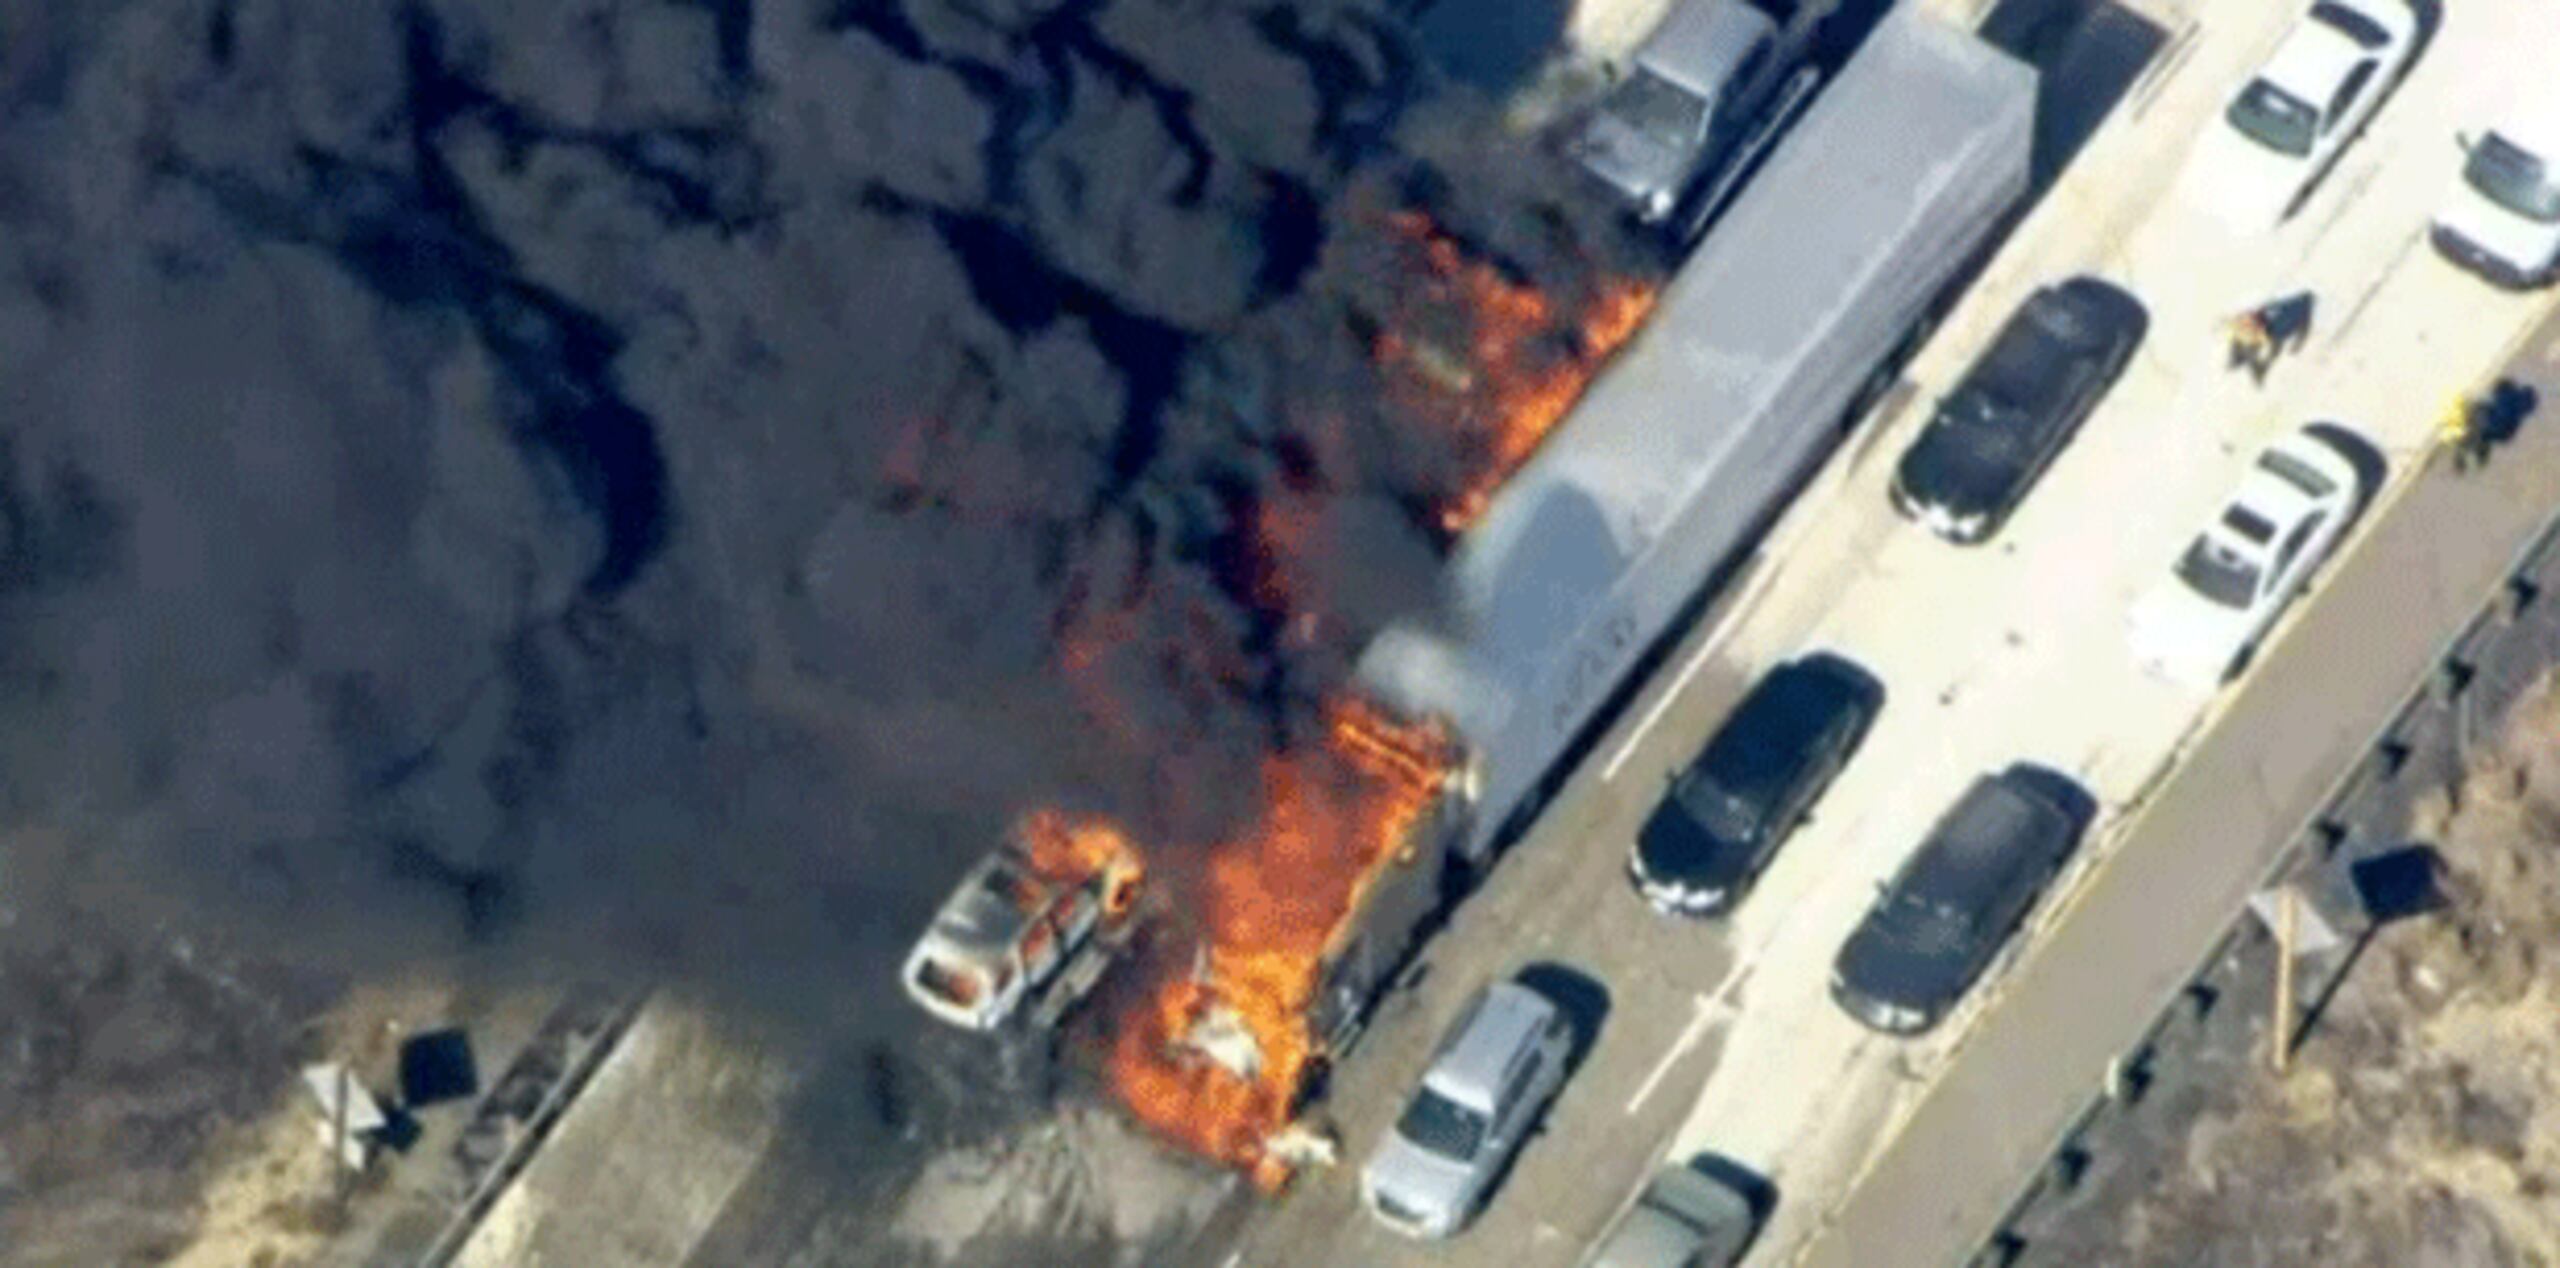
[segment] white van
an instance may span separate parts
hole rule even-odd
[[[2518,289],[2537,287],[2560,276],[2560,88],[2542,87],[2506,110],[2492,129],[2460,138],[2468,154],[2458,189],[2434,222],[2430,239],[2438,251],[2452,261],[2498,285]]]

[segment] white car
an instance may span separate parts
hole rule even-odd
[[[2431,227],[2431,242],[2443,256],[2500,286],[2521,289],[2545,284],[2560,277],[2560,80],[2546,80],[2528,98],[2511,103],[2492,128],[2461,138],[2468,155],[2458,187]]]
[[[2170,578],[2134,606],[2130,631],[2133,650],[2144,669],[2156,676],[2199,687],[2215,687],[2235,674],[2340,536],[2361,497],[2358,469],[2332,437],[2346,431],[2335,424],[2314,424],[2273,443],[2254,462],[2215,520],[2194,538],[2174,565]]]
[[[2410,63],[2418,32],[2418,17],[2406,0],[2316,0],[2257,72],[2250,77],[2225,108],[2224,127],[2211,130],[2203,145],[2199,178],[2221,212],[2235,227],[2262,228],[2290,217],[2365,124]]]

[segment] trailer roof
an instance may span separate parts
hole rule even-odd
[[[1942,216],[1948,183],[1980,178],[1987,148],[2013,144],[2034,104],[2035,72],[1969,35],[1903,11],[1885,20],[1798,124],[1665,293],[1647,326],[1603,373],[1565,424],[1503,488],[1453,555],[1443,577],[1444,630],[1392,627],[1371,646],[1361,665],[1365,685],[1408,714],[1449,717],[1470,737],[1497,734],[1518,690],[1525,689],[1697,489],[1753,430],[1800,362],[1831,356],[1872,296],[1889,294],[1902,245]],[[1913,276],[1906,286],[1934,286],[1934,278]]]

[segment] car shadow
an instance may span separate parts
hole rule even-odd
[[[1594,1044],[1612,1006],[1612,996],[1604,984],[1581,970],[1553,962],[1535,962],[1524,967],[1515,975],[1515,980],[1557,1007],[1565,1016],[1573,1034],[1566,1060],[1567,1075],[1578,1069]]]
[[[2357,487],[2349,518],[2350,524],[2360,517],[2366,505],[2380,489],[2388,472],[2388,460],[2378,446],[2357,431],[2335,422],[2320,421],[2307,424],[2303,430],[2335,449],[2354,469]]]
[[[2019,762],[2011,765],[2003,775],[2042,797],[2065,814],[2070,822],[2072,840],[2078,841],[2094,821],[2099,808],[2095,797],[2075,779],[2052,768],[2033,763]]]
[[[2122,5],[2099,0],[1999,0],[1978,26],[1977,34],[1985,41],[2036,67],[2041,72],[2031,155],[2031,184],[2038,195],[2051,186],[2168,43],[2166,30]]]

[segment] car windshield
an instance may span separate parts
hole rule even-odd
[[[1611,92],[1603,109],[1641,134],[1667,147],[1682,148],[1692,144],[1700,134],[1708,103],[1696,95],[1640,65]]]
[[[2175,570],[2178,577],[2207,600],[2221,606],[2237,609],[2245,608],[2255,593],[2259,575],[2257,567],[2246,557],[2209,537],[2199,536],[2183,556]]]
[[[2279,449],[2266,451],[2258,461],[2258,466],[2313,498],[2325,498],[2336,492],[2336,486],[2330,479],[2315,468],[2292,455]]]
[[[2314,107],[2261,78],[2252,81],[2231,104],[2226,116],[2231,125],[2246,136],[2278,152],[2294,156],[2307,156],[2313,147],[2318,116]]]
[[[1474,1158],[1485,1131],[1487,1121],[1480,1113],[1445,1097],[1427,1086],[1417,1093],[1398,1123],[1397,1131],[1404,1139],[1427,1152],[1456,1161],[1468,1161]]]
[[[2389,42],[2389,34],[2382,26],[2369,16],[2332,0],[2322,0],[2309,10],[2310,18],[2344,35],[2362,49],[2369,52],[2381,49]]]
[[[2483,197],[2521,217],[2544,224],[2560,223],[2560,175],[2541,159],[2493,131],[2478,139],[2464,168],[2464,180]]]

